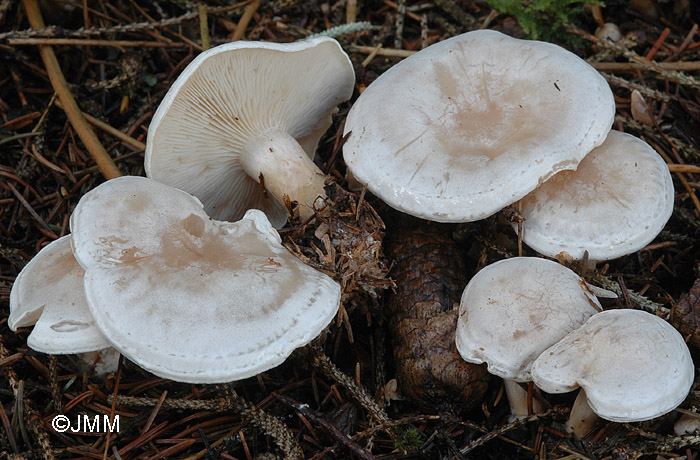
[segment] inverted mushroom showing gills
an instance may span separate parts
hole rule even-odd
[[[518,257],[495,262],[479,271],[468,284],[462,295],[456,333],[456,343],[458,351],[465,360],[472,363],[487,363],[489,372],[504,379],[513,417],[527,416],[526,399],[521,395],[514,394],[519,388],[518,382],[531,381],[530,368],[540,353],[561,339],[568,333],[577,328],[600,309],[600,305],[581,278],[566,267],[545,259]]]
[[[337,105],[351,96],[354,85],[354,72],[351,62],[335,40],[325,37],[286,44],[238,41],[213,48],[199,55],[179,76],[159,106],[149,128],[145,158],[145,169],[149,177],[193,194],[202,201],[208,214],[214,219],[236,221],[250,208],[263,209],[276,228],[286,223],[286,212],[282,205],[284,195],[299,203],[301,216],[309,216],[318,196],[325,197],[323,188],[325,176],[312,161],[320,137],[331,124],[331,116]]]
[[[85,291],[90,310],[99,328],[120,352],[137,364],[159,376],[185,382],[200,383],[226,382],[249,377],[278,365],[296,348],[309,342],[321,332],[336,314],[340,300],[340,286],[329,277],[303,264],[282,246],[279,236],[261,211],[250,209],[238,223],[211,220],[203,210],[201,203],[191,195],[158,182],[143,177],[123,177],[106,182],[81,198],[71,218],[72,241],[75,257],[85,269]]]
[[[693,382],[694,367],[688,348],[682,336],[667,322],[653,314],[636,310],[610,310],[593,315],[587,322],[541,354],[532,366],[533,381],[542,390],[549,393],[565,393],[581,387],[579,407],[589,408],[603,419],[619,422],[642,421],[658,417],[674,409],[687,397]],[[591,428],[591,423],[580,425],[575,423],[579,417],[572,409],[568,428],[579,439]]]
[[[89,311],[83,289],[83,281],[84,271],[74,257],[71,249],[69,236],[64,236],[45,246],[22,270],[15,280],[10,295],[10,314],[7,325],[14,331],[21,327],[35,326],[27,339],[27,345],[34,350],[49,354],[77,354],[89,367],[100,362],[96,374],[104,374],[116,369],[115,354],[107,351],[111,350],[111,345],[98,329]],[[102,356],[106,359],[111,356],[108,363],[101,361]]]
[[[404,60],[384,73],[363,92],[348,114],[344,132],[353,132],[343,147],[344,158],[354,178],[394,208],[415,216],[439,222],[465,222],[484,218],[517,201],[557,172],[575,168],[585,155],[603,142],[613,122],[615,107],[612,92],[604,79],[582,59],[558,46],[547,43],[514,39],[495,31],[481,30],[467,33],[433,45]]]
[[[674,189],[671,175],[666,164],[657,152],[645,142],[631,135],[617,131],[611,131],[604,143],[584,158],[577,170],[560,172],[521,200],[522,226],[522,238],[525,243],[541,253],[551,257],[565,251],[577,260],[583,259],[586,250],[590,261],[609,260],[635,252],[651,242],[661,231],[672,214],[674,201]]]

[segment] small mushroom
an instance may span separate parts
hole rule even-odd
[[[35,326],[27,339],[27,345],[34,350],[49,354],[77,354],[88,367],[95,362],[95,356],[103,354],[112,349],[111,345],[101,333],[91,317],[83,290],[83,281],[84,271],[72,254],[70,243],[70,236],[66,235],[48,244],[23,268],[13,284],[10,296],[10,314],[7,325],[14,331],[21,327]],[[98,376],[116,370],[116,362],[113,358],[107,365],[102,365],[95,372]]]
[[[608,22],[597,28],[595,32],[596,37],[602,40],[609,40],[613,42],[616,42],[622,39],[623,36],[619,28],[616,24]]]
[[[518,417],[527,416],[527,410],[517,409],[526,407],[526,401],[511,392],[518,386],[516,382],[527,382],[531,380],[530,371],[532,363],[546,349],[582,324],[600,309],[600,305],[581,278],[569,269],[546,259],[523,257],[500,260],[484,268],[476,274],[468,284],[462,296],[456,334],[456,344],[459,352],[466,361],[474,363],[487,363],[489,372],[505,379],[513,416]]]
[[[577,170],[560,172],[521,200],[521,213],[524,218],[522,225],[522,239],[526,244],[544,255],[554,257],[564,250],[576,260],[583,260],[586,250],[590,261],[610,260],[637,251],[653,240],[663,228],[673,212],[674,190],[671,175],[663,159],[645,142],[631,135],[617,131],[611,131],[604,143],[589,154],[580,164]]]
[[[147,178],[128,176],[108,181],[83,196],[71,217],[72,243],[75,257],[85,270],[85,292],[91,313],[101,331],[120,352],[140,366],[162,377],[193,383],[217,383],[243,379],[278,365],[296,348],[306,344],[321,333],[338,311],[341,287],[329,277],[302,263],[284,248],[278,234],[261,211],[250,209],[238,223],[210,220],[198,199],[184,192]]]
[[[584,409],[588,407],[601,418],[617,422],[641,421],[656,418],[676,408],[689,393],[694,377],[694,367],[690,353],[681,335],[666,321],[649,313],[636,310],[610,310],[593,315],[580,327],[542,353],[535,361],[531,371],[533,380],[540,389],[549,393],[560,393],[569,392],[581,387],[576,405]],[[567,429],[580,439],[590,431],[596,422],[589,417],[580,417],[578,409],[571,412]],[[588,419],[585,424],[576,423],[582,419]]]
[[[674,433],[679,436],[689,435],[694,434],[700,430],[700,414],[693,412],[683,413],[680,417],[674,424]]]
[[[331,115],[338,104],[350,98],[354,87],[354,72],[351,62],[335,40],[324,37],[286,44],[238,41],[216,47],[202,53],[189,64],[169,90],[155,114],[149,128],[144,166],[148,177],[191,193],[203,202],[207,213],[215,219],[237,221],[250,208],[263,209],[277,229],[286,223],[286,212],[282,204],[285,195],[299,203],[301,216],[309,216],[318,197],[326,197],[323,188],[326,177],[312,161],[319,138],[331,124]]]
[[[554,44],[515,39],[492,30],[481,30],[466,33],[432,45],[397,64],[369,85],[349,111],[344,133],[352,133],[343,147],[344,158],[353,176],[389,205],[408,214],[438,222],[464,222],[485,218],[521,198],[557,172],[575,168],[585,155],[603,142],[613,122],[615,107],[613,95],[607,83],[595,69],[575,55]]]
[[[650,113],[649,108],[644,98],[638,90],[634,89],[631,93],[630,102],[630,109],[633,119],[638,122],[648,126],[654,126],[654,121]]]

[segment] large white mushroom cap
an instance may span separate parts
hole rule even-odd
[[[533,361],[546,349],[582,324],[600,309],[600,305],[583,280],[571,270],[555,262],[540,258],[518,257],[496,262],[482,269],[470,280],[462,296],[456,332],[456,343],[458,351],[466,361],[474,363],[487,363],[489,372],[505,379],[520,382],[530,381],[530,371]]]
[[[75,354],[102,350],[112,347],[98,329],[89,311],[83,288],[84,270],[76,261],[71,251],[70,236],[64,236],[44,247],[22,270],[14,282],[10,296],[10,313],[8,325],[13,331],[20,327],[35,326],[26,341],[29,347],[40,352],[52,354]]]
[[[590,406],[601,418],[613,421],[643,421],[663,415],[678,406],[686,397],[692,385],[694,377],[694,367],[688,348],[679,332],[664,320],[649,313],[636,310],[611,310],[595,314],[584,324],[544,352],[532,365],[532,377],[537,386],[547,393],[560,393],[572,391],[580,386],[584,390]]]
[[[264,196],[259,181],[260,170],[255,169],[262,160],[241,158],[259,153],[251,150],[267,152],[289,150],[287,145],[258,148],[260,136],[280,138],[283,144],[296,144],[299,153],[312,159],[320,137],[331,124],[331,116],[337,105],[351,96],[354,86],[354,70],[349,59],[334,39],[323,37],[287,44],[239,41],[218,46],[200,54],[179,76],[159,106],[149,128],[145,158],[145,169],[149,177],[193,194],[203,202],[207,213],[215,219],[235,221],[241,218],[248,208],[263,209],[276,228],[286,223],[286,211],[278,201]],[[264,172],[265,185],[269,188],[275,180],[286,181],[272,176],[278,173]]]
[[[375,80],[361,95],[353,106],[346,120],[345,133],[352,132],[343,149],[345,161],[355,178],[391,206],[412,215],[440,222],[474,221],[488,216],[521,198],[557,172],[575,168],[587,153],[603,142],[613,122],[615,107],[612,92],[604,79],[582,59],[558,46],[547,43],[514,39],[495,31],[481,30],[467,33],[433,45],[400,62]]]
[[[524,242],[541,253],[553,257],[564,250],[579,261],[588,250],[590,260],[608,260],[632,253],[644,247],[658,235],[672,214],[674,201],[674,189],[671,175],[666,164],[654,149],[645,142],[631,135],[617,131],[611,131],[604,143],[586,156],[575,171],[564,171],[557,174],[521,200],[521,213],[525,219],[522,225],[522,237]]]
[[[280,364],[294,349],[309,342],[321,332],[336,314],[340,300],[340,286],[329,277],[303,264],[282,246],[279,236],[261,211],[251,210],[238,223],[212,221],[203,210],[200,202],[189,194],[152,180],[140,177],[120,177],[101,185],[82,197],[71,218],[72,242],[75,257],[85,269],[85,290],[90,310],[99,328],[119,351],[137,364],[159,376],[185,382],[210,383],[233,381],[251,376]]]

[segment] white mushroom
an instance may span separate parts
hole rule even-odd
[[[674,423],[674,433],[679,436],[690,435],[694,434],[700,430],[700,414],[693,412],[689,412],[687,413],[683,413],[679,419]]]
[[[521,213],[525,220],[522,224],[522,238],[525,243],[542,254],[553,257],[564,250],[575,259],[582,260],[587,250],[591,261],[609,260],[637,251],[653,240],[663,228],[673,212],[674,190],[671,175],[663,159],[646,143],[634,136],[616,131],[611,131],[603,145],[593,150],[580,164],[577,170],[560,172],[527,196],[521,202]]]
[[[630,109],[633,119],[638,122],[648,126],[654,126],[654,121],[650,113],[649,108],[642,94],[636,89],[631,92],[630,101]]]
[[[15,280],[10,295],[10,314],[7,325],[14,331],[21,327],[35,326],[27,339],[27,345],[34,350],[49,354],[78,354],[80,359],[89,366],[97,355],[113,348],[96,326],[89,312],[83,289],[83,281],[84,271],[74,258],[71,249],[69,236],[64,236],[45,246],[22,270]],[[96,375],[103,375],[116,369],[115,359],[95,370]]]
[[[623,36],[619,28],[616,24],[607,22],[602,26],[597,28],[595,32],[595,36],[602,40],[609,40],[613,42],[616,42],[622,39]]]
[[[140,366],[162,377],[193,383],[225,382],[249,377],[278,365],[296,348],[309,342],[321,332],[336,314],[340,299],[340,286],[329,277],[303,264],[283,247],[279,237],[262,212],[251,209],[240,222],[232,223],[211,220],[203,210],[200,202],[191,195],[150,179],[132,176],[113,179],[92,190],[81,199],[71,218],[72,242],[75,257],[85,269],[85,290],[91,313],[101,331],[120,352]]]
[[[71,354],[95,351],[110,347],[109,343],[102,335],[97,328],[89,312],[83,291],[83,279],[84,271],[72,255],[70,244],[70,237],[66,235],[44,247],[23,269],[17,277],[12,288],[10,298],[10,315],[7,323],[11,329],[35,325],[27,340],[28,346],[38,351],[56,354]]]
[[[379,77],[357,99],[346,120],[345,133],[353,132],[343,147],[345,162],[356,179],[392,207],[412,215],[439,222],[461,222],[481,219],[520,199],[557,172],[575,168],[588,152],[603,142],[612,124],[615,110],[614,98],[606,81],[584,60],[558,46],[547,43],[515,39],[494,31],[482,30],[467,33],[433,45],[400,62]]]
[[[581,388],[579,405],[583,407],[587,404],[593,412],[604,419],[618,422],[641,421],[658,417],[674,409],[685,399],[693,383],[694,367],[689,351],[682,336],[669,324],[661,318],[646,312],[635,310],[612,310],[595,314],[580,327],[541,354],[534,363],[531,371],[533,380],[538,387],[547,393],[562,393]],[[580,426],[574,422],[582,418],[572,409],[568,428],[578,438],[585,436],[592,426],[588,423]]]
[[[520,257],[498,261],[484,268],[471,279],[463,293],[456,333],[457,350],[466,361],[474,363],[487,363],[489,372],[511,382],[527,382],[531,380],[530,369],[533,362],[544,350],[578,327],[601,308],[597,300],[591,293],[583,280],[571,270],[554,262],[544,259]],[[509,398],[514,416],[527,416],[527,411],[522,412],[517,408],[525,405],[518,397],[509,392]],[[505,386],[508,392],[516,388],[517,384],[510,383]]]
[[[179,76],[158,108],[149,128],[145,158],[145,169],[149,177],[193,194],[203,202],[207,213],[218,220],[239,220],[248,208],[263,209],[275,226],[280,228],[286,221],[286,212],[282,204],[284,194],[299,203],[301,216],[310,216],[317,197],[326,197],[323,188],[326,177],[312,161],[319,138],[331,124],[331,116],[337,105],[351,96],[354,86],[354,72],[351,62],[335,40],[325,37],[286,44],[238,41],[213,48],[199,55]],[[273,198],[267,198],[261,185]]]

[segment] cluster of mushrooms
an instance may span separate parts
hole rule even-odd
[[[352,96],[355,75],[349,59],[334,39],[322,38],[291,44],[237,42],[220,46],[198,56],[178,78],[155,114],[149,130],[145,164],[148,178],[127,176],[107,181],[82,197],[70,218],[71,234],[46,246],[19,274],[11,292],[9,326],[14,329],[35,324],[27,345],[45,353],[80,354],[93,366],[99,358],[102,372],[115,370],[117,352],[156,375],[178,381],[196,383],[220,383],[244,379],[279,365],[295,349],[315,339],[338,313],[341,296],[340,285],[326,275],[301,262],[282,245],[277,229],[287,221],[283,200],[297,201],[300,215],[311,215],[326,178],[311,160],[319,138],[330,125],[336,105]]]
[[[82,197],[71,218],[71,234],[47,246],[23,270],[12,289],[10,328],[35,325],[28,346],[49,353],[83,353],[113,348],[154,374],[181,381],[205,383],[238,380],[269,369],[318,335],[336,314],[340,300],[339,285],[286,252],[275,229],[285,225],[289,203],[295,202],[303,219],[323,205],[325,176],[313,162],[313,154],[337,104],[350,98],[355,83],[351,62],[334,39],[318,38],[290,44],[235,42],[202,53],[182,73],[164,99],[149,128],[145,165],[148,178],[128,177],[110,180]],[[616,104],[605,80],[582,59],[553,44],[515,39],[494,31],[480,29],[430,46],[386,71],[361,94],[347,116],[343,152],[349,179],[400,211],[435,222],[469,222],[487,217],[512,204],[522,213],[521,240],[552,259],[565,252],[575,260],[606,261],[639,250],[656,237],[671,215],[675,190],[666,164],[648,144],[630,135],[611,130]],[[557,393],[584,387],[576,404],[610,420],[645,420],[668,412],[683,401],[694,379],[693,363],[682,337],[661,318],[637,310],[603,311],[591,288],[570,269],[544,258],[515,258],[491,264],[476,275],[464,291],[456,334],[457,349],[467,362],[488,363],[489,371],[504,378],[515,417],[529,412],[519,383],[533,380],[544,392]],[[569,426],[592,417],[573,410]],[[580,438],[591,427],[571,430]]]
[[[343,152],[351,177],[398,210],[436,222],[467,222],[485,218],[511,204],[519,209],[523,220],[513,226],[526,244],[546,256],[583,261],[590,265],[635,252],[653,240],[666,224],[673,210],[674,188],[666,162],[647,144],[634,136],[611,130],[615,109],[613,94],[604,79],[584,61],[560,47],[546,43],[517,40],[493,31],[475,31],[435,44],[389,69],[363,92],[348,115],[344,131],[351,134]],[[628,310],[603,311],[591,287],[570,269],[547,259],[519,257],[488,265],[470,281],[462,296],[456,332],[456,347],[466,362],[487,363],[490,373],[502,377],[515,419],[540,410],[539,400],[530,401],[520,383],[533,381],[538,388],[550,393],[570,392],[582,386],[566,427],[579,439],[593,429],[601,418],[614,421],[642,421],[670,412],[686,398],[694,379],[694,365],[682,336],[664,320],[644,311]]]

